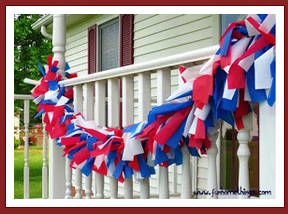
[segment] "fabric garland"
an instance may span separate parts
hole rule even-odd
[[[275,15],[264,15],[248,15],[245,20],[230,24],[226,31],[221,38],[219,50],[201,68],[199,72],[195,72],[192,68],[179,67],[180,74],[185,84],[169,97],[164,104],[151,108],[147,120],[121,129],[97,127],[94,121],[86,121],[82,114],[73,111],[73,88],[62,87],[58,84],[63,78],[58,72],[57,61],[52,62],[52,57],[48,56],[48,65],[43,67],[38,63],[39,69],[43,76],[39,83],[33,90],[32,94],[34,101],[38,106],[38,112],[37,117],[45,113],[44,120],[46,124],[46,130],[52,139],[56,139],[57,145],[62,146],[65,156],[72,160],[70,166],[81,170],[83,174],[87,176],[93,171],[103,175],[113,177],[122,182],[133,175],[137,181],[155,174],[155,165],[166,167],[172,164],[181,165],[182,161],[181,147],[187,146],[191,155],[200,157],[198,150],[204,155],[209,147],[214,136],[218,134],[221,119],[239,129],[245,128],[242,117],[252,112],[251,103],[267,101],[270,106],[274,106],[275,98],[276,71],[275,66],[276,61],[275,50]],[[78,75],[68,73],[69,65],[65,64],[66,78],[73,78]]]

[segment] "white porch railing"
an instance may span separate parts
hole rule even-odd
[[[25,134],[24,141],[24,179],[23,177],[24,185],[24,199],[29,199],[30,197],[29,172],[29,126],[30,104],[30,100],[31,100],[35,99],[33,97],[29,95],[25,95],[15,94],[14,97],[15,100],[24,100],[24,123],[25,127],[24,134]],[[42,175],[42,198],[47,200],[48,196],[48,185],[47,181],[48,176],[47,169],[48,169],[47,164],[47,133],[45,130],[46,124],[42,122],[43,132],[43,154]]]
[[[161,105],[170,94],[170,84],[171,80],[170,71],[181,66],[189,66],[202,64],[206,60],[210,58],[212,54],[214,54],[218,47],[215,46],[206,48],[143,63],[136,64],[109,70],[81,77],[60,81],[59,84],[74,88],[74,102],[75,112],[82,112],[86,118],[91,120],[94,111],[94,119],[98,126],[105,126],[105,115],[107,115],[108,126],[116,128],[120,126],[119,121],[119,105],[121,101],[123,106],[122,113],[123,117],[122,122],[123,127],[134,123],[133,112],[134,101],[138,102],[138,116],[140,121],[146,120],[151,107],[151,74],[156,72],[157,84],[157,104]],[[183,154],[182,176],[181,189],[181,198],[191,198],[192,194],[192,188],[190,156],[188,149],[184,147],[182,150]],[[159,194],[155,197],[164,198],[169,198],[169,184],[168,169],[163,167],[159,167]],[[93,181],[96,188],[96,198],[103,198],[104,192],[103,193],[104,180],[101,175],[95,175],[98,177]],[[150,198],[150,191],[149,179],[147,178],[140,183],[140,198]],[[81,182],[82,176],[77,169],[75,174],[76,194],[76,198],[81,198],[82,188]],[[133,188],[132,179],[125,181],[124,190],[124,196],[119,197],[132,198]],[[110,192],[111,198],[118,198],[118,182],[114,179],[110,179]],[[85,192],[89,192],[88,198],[90,198],[90,194],[92,190],[90,177],[85,180]],[[138,75],[138,88],[134,88],[134,77]],[[66,176],[66,187],[71,186],[71,178]],[[119,81],[122,78],[122,98],[119,97],[120,92]],[[134,90],[138,91],[138,100],[134,100],[133,95]],[[93,86],[95,86],[95,101],[93,98]],[[106,99],[108,106],[107,112],[105,111]],[[169,181],[175,183],[172,178]],[[66,194],[66,198],[72,197]],[[66,171],[71,170],[66,167]],[[70,176],[70,172],[65,174]],[[106,82],[107,84],[107,94],[106,91]]]

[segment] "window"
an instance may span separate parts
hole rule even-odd
[[[99,30],[100,28],[99,37],[99,59],[99,71],[103,71],[119,67],[120,51],[120,46],[119,25],[119,18],[112,20],[102,25],[100,25]]]
[[[118,17],[100,25],[95,24],[88,28],[88,74],[94,73],[99,71],[103,71],[122,66],[133,64],[133,28],[134,14],[120,14]]]

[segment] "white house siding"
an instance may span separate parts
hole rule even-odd
[[[214,31],[219,31],[213,27],[213,22],[218,18],[217,15],[205,14],[157,14],[146,15],[140,14],[134,15],[134,62],[137,63],[172,55],[185,52],[204,47],[210,46],[215,44]]]
[[[219,31],[220,19],[220,15],[204,14],[136,14],[134,17],[134,63],[139,63],[185,52],[218,44],[220,35]],[[69,73],[78,73],[78,76],[87,75],[88,71],[88,44],[87,29],[94,24],[99,25],[119,16],[106,14],[104,15],[92,15],[68,28],[67,33],[66,60],[69,64],[71,68]],[[197,186],[197,190],[206,190],[207,182],[207,159],[205,155],[198,161]],[[151,99],[152,97],[151,107],[156,106],[157,94],[157,83],[155,70],[151,72]],[[177,89],[182,80],[179,76],[178,68],[171,70],[171,94]],[[157,179],[158,171],[150,180],[150,190],[151,194],[158,194],[158,183]],[[177,167],[177,182],[176,186],[178,192],[180,191],[181,177],[181,167]],[[137,102],[138,96],[138,83],[137,76],[134,77],[134,97]],[[134,102],[134,123],[139,122],[138,115],[138,103]],[[109,187],[108,185],[109,179],[105,177],[105,194],[109,196]],[[134,183],[134,194],[139,194],[140,188],[139,183]],[[124,194],[123,184],[119,184],[119,194]],[[169,166],[169,178],[173,176],[172,171]],[[170,182],[170,192],[172,192],[172,182]]]

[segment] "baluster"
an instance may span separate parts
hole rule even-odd
[[[216,158],[218,151],[217,144],[216,146],[216,141],[218,137],[218,134],[214,134],[212,137],[211,142],[211,146],[207,151],[208,164],[207,183],[207,190],[212,194],[207,195],[207,198],[212,199],[218,199],[218,195],[216,194],[215,196],[215,190],[217,193],[217,173],[216,162]]]
[[[79,113],[77,112],[82,112],[83,108],[82,90],[82,85],[75,85],[73,89],[74,93],[74,112]],[[82,197],[82,172],[78,169],[76,169],[75,172],[75,192],[76,190],[75,198],[77,199],[81,199]]]
[[[94,111],[95,109],[94,115],[94,119],[97,125],[97,126],[101,127],[105,126],[105,118],[106,112],[105,108],[106,104],[106,81],[99,81],[95,82],[95,102]],[[94,182],[96,182],[95,184],[97,193],[96,194],[96,198],[99,199],[103,199],[104,197],[104,175],[103,175],[96,173],[95,172]]]
[[[43,128],[43,158],[42,175],[42,197],[43,199],[47,199],[48,195],[47,194],[47,174],[48,176],[47,171],[47,132],[45,131],[46,125],[46,123],[42,122]],[[42,115],[42,121],[44,118],[45,114]]]
[[[183,160],[182,161],[182,170],[181,189],[181,198],[184,199],[191,199],[192,184],[191,179],[191,173],[190,158],[190,154],[186,144],[184,144],[181,149],[182,151]]]
[[[134,87],[133,89],[134,83],[134,77],[132,76],[124,76],[122,79],[122,91],[123,89],[122,98],[122,115],[123,117],[122,122],[122,126],[125,127],[131,124],[133,124],[134,108],[134,93]],[[124,187],[124,195],[125,199],[132,199],[133,197],[133,182],[132,177],[128,178],[125,178]]]
[[[83,117],[84,115],[85,120],[89,121],[93,120],[93,99],[93,83],[88,83],[84,84],[84,108]],[[85,175],[85,189],[86,199],[91,199],[92,189],[92,172],[87,178]]]
[[[148,72],[143,72],[138,75],[138,83],[139,91],[138,89],[139,94],[138,103],[138,110],[139,120],[142,121],[147,121],[147,117],[150,110],[151,104],[151,86],[150,73]],[[140,198],[143,199],[149,199],[150,197],[150,190],[149,179],[147,176],[145,179],[144,177],[140,183]]]
[[[239,143],[239,147],[237,151],[237,155],[239,160],[239,176],[238,181],[240,195],[239,193],[238,198],[243,199],[248,199],[249,194],[245,194],[249,191],[250,191],[249,176],[249,167],[248,162],[249,164],[250,150],[248,144],[250,140],[250,130],[253,128],[252,115],[251,113],[243,117],[244,128],[240,130],[238,130],[237,139]]]
[[[177,192],[177,167],[175,163],[172,167],[172,193],[176,194]]]
[[[170,70],[169,68],[165,68],[157,71],[157,105],[159,106],[164,103],[166,99],[170,94],[171,88],[170,84],[171,80],[170,75]],[[168,171],[168,167],[161,167],[160,165],[159,170],[159,198],[162,199],[168,199],[169,197],[169,184]]]
[[[119,113],[120,104],[119,100],[120,96],[119,89],[119,80],[118,78],[108,79],[108,126],[111,127],[118,128],[119,126]],[[115,178],[111,177],[110,180],[110,185],[111,199],[117,199],[118,191],[118,182]]]
[[[192,169],[191,173],[192,187],[191,185],[192,191],[193,193],[197,191],[197,180],[198,164],[198,157],[192,157],[191,163],[191,167]]]
[[[25,131],[25,135],[24,154],[24,199],[28,199],[30,198],[29,189],[29,100],[24,100],[24,119]]]
[[[65,161],[65,178],[66,182],[65,184],[66,188],[65,195],[65,199],[72,199],[72,191],[71,186],[72,188],[72,168],[70,167],[71,161],[67,156],[65,159],[66,163]]]

